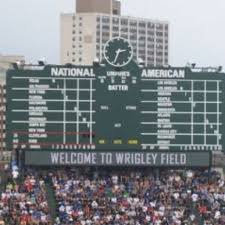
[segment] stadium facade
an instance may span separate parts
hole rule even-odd
[[[6,101],[5,96],[6,92],[5,88],[6,82],[6,71],[10,68],[12,68],[12,63],[14,63],[18,61],[24,61],[24,57],[20,55],[0,55],[0,152],[2,152],[6,150],[5,137],[5,107]]]
[[[96,58],[102,61],[104,48],[105,43],[110,39],[117,36],[122,37],[130,41],[132,45],[134,53],[134,58],[137,62],[139,58],[143,60],[146,66],[161,66],[169,64],[169,25],[168,21],[155,20],[125,16],[121,15],[121,5],[119,1],[105,0],[93,0],[89,1],[85,0],[76,0],[76,13],[68,14],[61,14],[60,45],[60,63],[63,64],[70,63],[78,65],[91,65]]]

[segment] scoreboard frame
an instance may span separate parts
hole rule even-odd
[[[116,153],[127,154],[139,153],[148,154],[156,154],[159,158],[164,154],[169,154],[172,158],[173,154],[186,154],[188,160],[184,164],[174,163],[164,165],[160,162],[154,163],[132,163],[126,166],[179,167],[185,167],[198,166],[196,162],[191,162],[195,157],[200,160],[199,165],[205,167],[211,165],[211,151],[217,150],[224,151],[225,129],[224,108],[225,74],[217,72],[193,72],[190,68],[176,67],[170,68],[158,67],[141,68],[133,61],[121,69],[107,64],[103,65],[83,66],[70,66],[48,65],[43,68],[8,70],[7,75],[6,96],[7,100],[6,121],[6,141],[8,150],[19,149],[24,150],[25,165],[78,165],[77,163],[52,163],[49,156],[55,152],[73,154],[80,152],[97,154],[98,160],[94,163],[84,163],[79,165],[102,166],[106,165],[115,166],[122,166],[114,159],[108,164],[101,160],[101,155],[107,152],[111,152],[111,157],[115,158]],[[212,143],[209,148],[199,148],[193,144],[195,133],[193,133],[195,129],[204,131],[204,145],[207,146],[209,140],[208,136],[216,137],[216,143]],[[188,109],[186,113],[191,110],[191,121],[186,121],[191,131],[190,139],[192,144],[188,143],[183,147],[179,141],[187,141],[187,133],[181,134],[185,128],[181,108],[185,110],[186,104]],[[200,104],[204,109],[203,122],[195,122],[194,108]],[[54,104],[60,105],[60,113],[51,115],[46,112],[51,111],[58,111]],[[204,100],[194,102],[195,95],[199,96],[203,94]],[[43,127],[52,121],[54,117],[60,119],[54,120],[55,126]],[[176,109],[181,115],[181,122],[176,121]],[[30,142],[30,140],[44,140],[40,145],[36,142]],[[207,96],[213,99],[212,103],[208,103]],[[44,124],[43,126],[34,128],[36,124]],[[185,138],[175,139],[180,135]],[[52,141],[56,140],[54,144],[49,145]],[[86,144],[79,141],[87,140]],[[208,81],[214,85],[208,86]],[[216,118],[209,116],[216,114]],[[212,133],[208,134],[208,127]],[[170,143],[175,144],[169,148]],[[51,139],[51,134],[56,139]],[[197,115],[203,113],[197,111]],[[76,120],[72,120],[75,114]],[[146,135],[152,137],[146,139]],[[185,84],[189,82],[190,86]],[[66,118],[70,118],[67,122]]]

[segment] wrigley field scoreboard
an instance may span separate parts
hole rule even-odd
[[[125,43],[121,42],[121,48],[109,50],[115,48],[112,41],[106,45],[105,54],[106,61],[102,64],[95,64],[91,66],[63,66],[49,65],[42,68],[18,69],[8,71],[7,76],[6,95],[7,93],[6,130],[7,149],[11,150],[16,149],[25,151],[25,164],[30,165],[103,165],[178,166],[208,166],[210,162],[210,151],[224,150],[224,92],[224,73],[203,71],[194,72],[189,68],[161,68],[153,67],[145,68],[137,65],[128,53],[133,49],[127,45],[127,56]],[[120,46],[118,42],[116,46]]]

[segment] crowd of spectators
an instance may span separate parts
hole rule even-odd
[[[217,172],[201,171],[161,171],[155,174],[151,171],[125,169],[108,171],[107,168],[99,171],[87,170],[59,170],[51,175],[58,207],[58,215],[55,224],[64,225],[196,225],[200,224],[207,225],[220,225],[225,224],[225,185],[224,181]]]
[[[23,176],[22,181],[13,178],[9,178],[5,190],[1,193],[0,204],[0,225],[49,225],[53,223],[51,223],[49,211],[46,199],[45,183],[41,176],[35,175],[35,171],[32,171],[31,174]]]
[[[128,168],[120,169],[98,168],[100,169],[86,168],[74,168],[72,169],[58,169],[44,174],[31,171],[19,180],[16,178],[9,179],[5,189],[1,194],[0,203],[0,225],[225,225],[225,181],[218,172],[212,171],[188,170],[166,170],[132,169]],[[50,212],[46,198],[46,186],[45,184],[47,180],[52,182],[56,203],[56,218],[54,223],[50,217]]]

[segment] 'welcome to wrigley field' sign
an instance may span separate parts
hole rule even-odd
[[[211,154],[208,152],[168,152],[129,152],[109,151],[105,152],[103,151],[99,152],[97,151],[91,152],[71,151],[65,150],[67,151],[46,151],[42,152],[38,151],[25,151],[25,164],[28,165],[47,166],[51,165],[60,166],[69,166],[73,165],[80,166],[140,166],[163,167],[208,167],[211,163]]]

